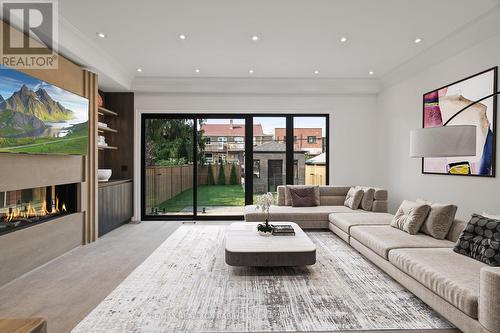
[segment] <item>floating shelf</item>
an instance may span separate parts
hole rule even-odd
[[[118,131],[114,129],[107,127],[98,126],[98,131],[101,132],[110,132],[117,133]]]
[[[112,111],[102,107],[98,107],[98,114],[101,115],[107,115],[118,116],[118,114]]]
[[[98,146],[98,150],[116,150],[119,148],[112,146]]]

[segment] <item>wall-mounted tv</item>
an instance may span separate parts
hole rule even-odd
[[[0,65],[0,152],[18,153],[49,154],[86,155],[88,147],[89,127],[89,103],[87,99],[16,70]]]

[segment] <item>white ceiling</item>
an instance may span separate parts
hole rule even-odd
[[[117,0],[61,0],[59,4],[61,16],[84,37],[94,44],[131,78],[170,78],[174,77],[243,78],[250,77],[269,78],[380,78],[435,45],[448,36],[482,16],[499,4],[498,0],[250,0],[149,0],[145,1]],[[343,45],[338,39],[346,35],[350,40]],[[104,32],[107,37],[103,39],[97,37],[96,32]],[[412,42],[418,36],[425,40],[419,44]],[[252,34],[261,37],[258,42],[251,41]],[[179,40],[178,34],[186,34],[187,40]],[[375,71],[373,77],[368,76],[368,71]],[[143,69],[142,73],[135,72],[138,67]],[[255,73],[250,75],[248,69],[254,69]],[[200,74],[195,73],[195,68],[200,68]],[[312,72],[316,69],[321,72],[317,75]]]

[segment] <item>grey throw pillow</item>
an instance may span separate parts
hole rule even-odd
[[[445,239],[451,227],[454,220],[457,209],[457,206],[450,204],[446,204],[432,203],[421,199],[417,199],[417,203],[426,204],[430,206],[430,211],[421,228],[421,232],[429,235],[437,239]]]
[[[361,208],[362,209],[366,211],[371,211],[373,204],[375,192],[375,189],[373,188],[364,188],[362,189],[364,193],[360,204]]]
[[[290,189],[293,188],[297,189],[312,188],[314,191],[314,199],[316,203],[316,207],[320,205],[320,191],[319,186],[301,185],[286,185],[285,190],[285,205],[288,206],[292,206],[292,200],[290,192]]]
[[[500,221],[495,219],[488,218],[474,213],[459,238],[453,250],[458,253],[465,255],[485,263],[491,266],[500,266]]]
[[[344,204],[344,206],[348,207],[354,210],[358,209],[359,206],[361,202],[364,192],[362,189],[355,187],[351,187],[348,192],[345,199]]]
[[[412,235],[417,234],[425,220],[430,210],[430,206],[426,204],[420,204],[415,202],[404,200],[398,210],[396,214],[391,222],[391,226],[404,231]]]

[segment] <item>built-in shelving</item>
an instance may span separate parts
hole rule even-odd
[[[112,146],[103,146],[99,145],[98,148],[100,150],[116,150],[119,148]]]
[[[98,126],[98,131],[101,132],[108,132],[117,133],[118,131],[114,129],[107,127],[102,126]]]
[[[103,107],[98,107],[98,114],[102,115],[106,115],[117,116],[119,115],[115,112],[110,110]]]

